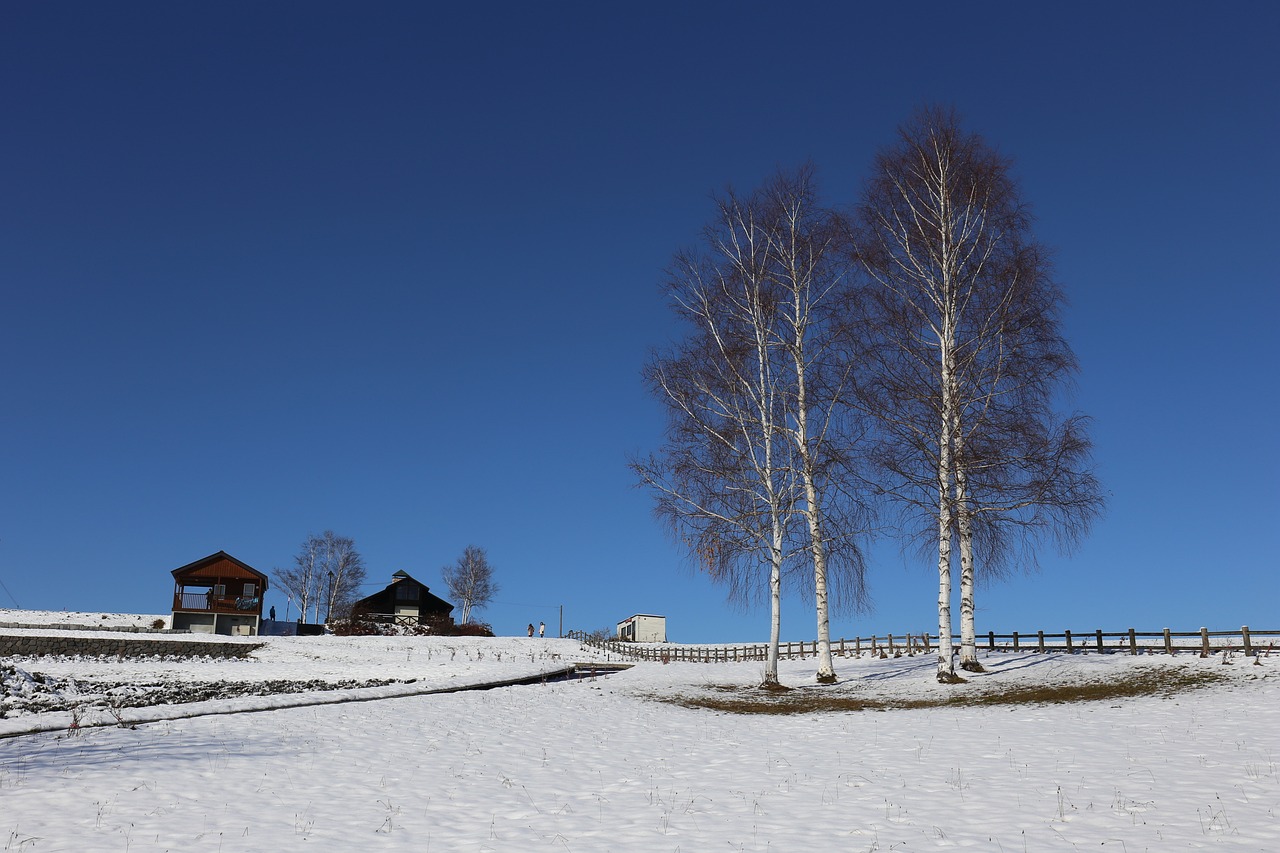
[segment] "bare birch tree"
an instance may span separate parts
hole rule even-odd
[[[366,574],[362,555],[356,549],[352,538],[337,535],[333,530],[327,530],[319,537],[310,537],[316,542],[320,555],[317,580],[324,588],[326,623],[336,614],[342,617],[356,599],[359,588],[364,582]]]
[[[325,616],[323,621],[328,622],[335,614],[339,615],[353,601],[366,576],[362,557],[355,548],[353,538],[340,536],[330,529],[321,534],[311,534],[304,541],[294,559],[294,566],[290,569],[276,569],[274,573],[277,581],[298,603],[301,618],[305,619],[308,608],[312,610],[311,617],[313,623],[320,623],[320,613],[323,605]]]
[[[1010,174],[1010,164],[976,135],[964,132],[954,112],[930,107],[900,128],[898,143],[879,154],[859,211],[858,252],[877,287],[868,301],[871,325],[883,333],[871,348],[873,366],[863,384],[864,405],[879,418],[881,435],[876,456],[883,476],[879,487],[917,518],[932,523],[937,548],[939,637],[938,680],[954,681],[951,607],[954,540],[960,545],[962,665],[977,667],[973,598],[976,538],[995,567],[1008,552],[1013,530],[1033,537],[1046,530],[1071,541],[1085,530],[1102,505],[1088,464],[1089,448],[1082,417],[1055,418],[1051,405],[1053,395],[1076,366],[1056,323],[1063,296],[1051,277],[1046,253],[1030,236],[1030,215]]]
[[[783,568],[802,548],[812,562],[819,654],[817,679],[825,683],[835,680],[831,657],[829,619],[833,564],[855,599],[862,594],[862,555],[855,538],[859,513],[847,511],[849,491],[839,479],[836,420],[844,367],[829,358],[834,350],[826,344],[839,279],[837,254],[828,215],[817,204],[811,167],[780,175],[749,197],[729,192],[719,201],[717,218],[703,234],[713,259],[709,264],[679,255],[670,288],[677,310],[696,330],[679,350],[655,358],[647,371],[648,384],[669,409],[668,442],[660,455],[634,466],[644,482],[658,493],[658,510],[713,576],[734,586],[749,583],[759,562],[768,567],[771,610],[771,652],[764,685],[775,683]]]
[[[299,620],[304,621],[309,606],[318,611],[320,567],[322,554],[319,537],[309,535],[294,558],[294,567],[287,569],[276,568],[274,572],[277,582],[299,604]],[[318,622],[318,613],[313,618]]]
[[[451,596],[462,605],[461,624],[469,624],[472,611],[486,607],[501,588],[493,579],[493,568],[484,549],[474,545],[468,545],[455,563],[442,568],[442,577]]]
[[[677,256],[666,285],[674,310],[691,326],[691,335],[676,349],[653,356],[645,370],[646,383],[668,411],[667,441],[659,453],[631,463],[641,482],[656,492],[656,513],[713,579],[730,585],[730,598],[746,603],[751,599],[758,565],[767,567],[770,635],[762,688],[777,687],[783,569],[791,552],[797,490],[790,448],[778,429],[785,420],[778,371],[779,346],[774,334],[776,307],[768,288],[768,237],[753,207],[731,194],[719,201],[717,218],[703,230],[712,261],[687,252]]]
[[[843,580],[854,604],[863,602],[865,593],[863,553],[857,542],[867,517],[856,479],[851,476],[851,432],[837,422],[853,410],[844,405],[851,366],[842,357],[845,351],[838,346],[835,314],[846,288],[846,270],[838,253],[836,220],[818,204],[813,167],[806,165],[792,174],[779,174],[760,193],[771,231],[770,260],[772,283],[781,308],[778,334],[788,356],[792,372],[788,402],[788,418],[784,431],[793,445],[803,492],[802,512],[806,523],[812,560],[818,647],[818,682],[835,682],[830,643],[829,614],[833,581]]]

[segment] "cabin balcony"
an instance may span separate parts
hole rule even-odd
[[[174,593],[173,611],[262,615],[262,600],[260,596],[215,595],[212,591],[197,591],[181,590]]]

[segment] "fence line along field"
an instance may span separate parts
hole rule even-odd
[[[1239,630],[1178,632],[1165,628],[1160,631],[1137,631],[1132,628],[1122,632],[1093,631],[1050,633],[1044,631],[978,634],[978,646],[992,652],[1169,654],[1196,653],[1203,655],[1240,652],[1247,657],[1272,654],[1280,637],[1280,630],[1255,630],[1243,625]],[[767,644],[689,645],[670,643],[639,643],[616,640],[602,640],[570,632],[572,636],[595,648],[630,659],[669,662],[731,662],[764,660],[768,652]],[[909,632],[832,640],[832,654],[840,657],[883,656],[926,654],[935,652],[937,635],[924,632],[914,634]],[[818,654],[817,640],[783,642],[779,646],[779,659],[803,659]],[[954,649],[959,649],[960,634],[952,635]]]

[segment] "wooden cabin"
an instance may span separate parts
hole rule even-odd
[[[454,606],[429,592],[429,588],[403,571],[398,571],[393,574],[391,583],[380,591],[354,603],[352,613],[362,618],[408,625],[423,625],[439,619],[449,619]]]
[[[260,633],[264,596],[269,584],[267,576],[223,551],[220,551],[172,571],[175,583],[171,625],[175,630],[228,635],[256,635]]]

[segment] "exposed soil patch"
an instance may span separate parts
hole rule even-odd
[[[1021,686],[993,685],[975,691],[965,690],[945,696],[922,698],[883,698],[814,688],[777,692],[742,686],[710,686],[704,694],[652,698],[686,707],[742,714],[789,714],[955,707],[1043,704],[1117,700],[1148,696],[1166,697],[1223,682],[1226,677],[1214,672],[1164,670],[1132,673],[1118,679]]]

